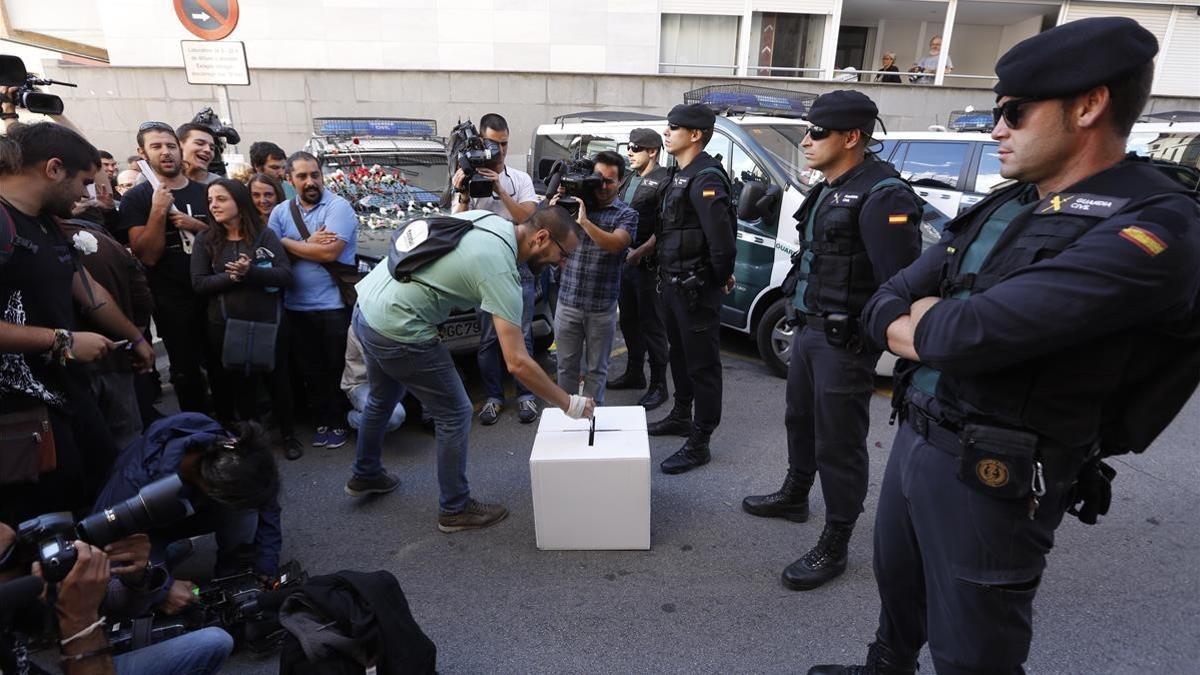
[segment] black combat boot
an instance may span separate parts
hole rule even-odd
[[[885,645],[879,642],[874,642],[869,645],[867,659],[865,665],[860,666],[830,665],[818,665],[809,669],[807,675],[914,675],[919,668],[915,660],[905,663],[900,662],[896,654]]]
[[[669,396],[667,386],[665,380],[652,378],[649,387],[639,400],[637,404],[643,407],[649,412],[656,409],[666,402]]]
[[[664,474],[677,474],[686,472],[708,463],[711,457],[709,445],[710,433],[693,428],[684,445],[675,453],[661,463],[661,468]]]
[[[798,470],[789,468],[782,486],[777,492],[759,496],[747,496],[742,503],[743,510],[752,515],[763,517],[778,517],[797,522],[807,522],[809,515],[808,494],[813,482],[813,476],[803,477]]]
[[[641,389],[646,386],[646,380],[641,366],[634,368],[628,364],[625,372],[620,376],[607,382],[606,387],[611,390],[624,390]]]
[[[840,575],[846,570],[848,543],[853,530],[853,524],[827,522],[817,544],[802,557],[787,567],[782,574],[782,583],[791,590],[809,590],[817,588]]]
[[[667,417],[663,419],[648,425],[648,435],[653,436],[662,436],[666,435],[689,436],[692,430],[692,416],[690,404],[682,405],[677,400]]]

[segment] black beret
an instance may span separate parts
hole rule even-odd
[[[804,118],[814,125],[828,129],[841,131],[855,129],[873,130],[875,121],[879,113],[877,106],[870,98],[858,91],[846,90],[836,90],[819,96],[813,103]]]
[[[673,107],[667,117],[668,123],[690,129],[705,130],[713,128],[715,124],[715,113],[708,107],[699,103],[693,104],[680,104]]]
[[[1158,42],[1154,35],[1135,21],[1124,17],[1100,17],[1078,20],[1055,27],[1018,43],[1000,58],[994,69],[999,79],[993,89],[998,97],[1059,98],[1079,93],[1129,74],[1153,59],[1158,51]]]
[[[631,131],[629,137],[630,144],[637,145],[641,147],[653,149],[662,147],[662,137],[660,133],[648,128],[636,128]]]

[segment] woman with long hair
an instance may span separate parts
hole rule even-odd
[[[263,222],[266,223],[274,207],[286,200],[285,193],[281,183],[277,179],[262,173],[255,173],[247,182],[252,200]]]
[[[214,380],[214,401],[218,420],[227,425],[237,419],[246,422],[256,419],[259,388],[264,385],[270,390],[273,416],[284,438],[285,457],[296,460],[303,452],[295,437],[292,400],[287,373],[286,326],[281,308],[282,289],[290,285],[292,278],[290,261],[277,236],[264,223],[247,187],[233,179],[218,179],[208,186],[210,227],[196,238],[191,263],[192,284],[197,293],[209,296],[208,319],[210,343],[222,356],[221,362],[229,362],[225,343],[229,319],[276,325],[274,366],[267,372],[238,365],[225,366]]]

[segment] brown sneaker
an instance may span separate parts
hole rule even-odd
[[[462,512],[454,514],[438,514],[438,529],[443,532],[450,533],[471,529],[481,529],[492,525],[504,519],[509,512],[503,505],[482,503],[470,498],[467,505]]]

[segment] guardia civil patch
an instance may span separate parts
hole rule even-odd
[[[1120,231],[1118,235],[1137,246],[1149,255],[1153,257],[1165,251],[1168,247],[1158,236],[1147,230],[1137,226],[1129,226]]]

